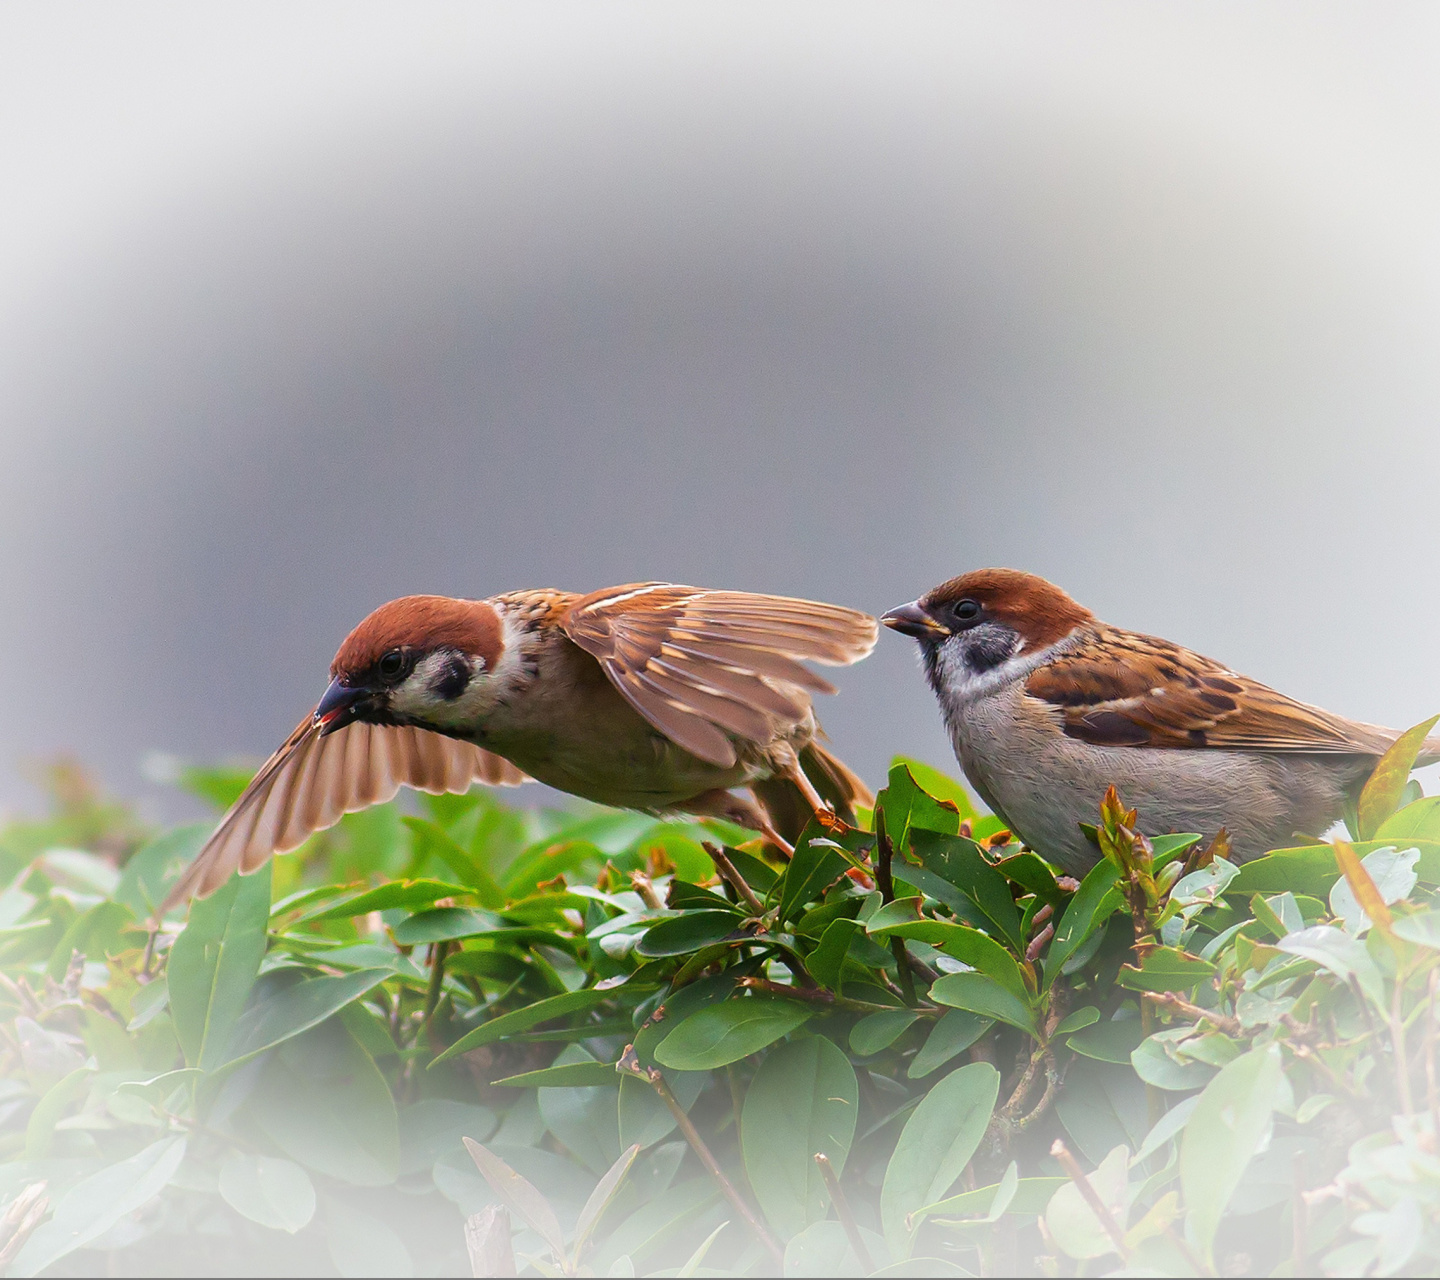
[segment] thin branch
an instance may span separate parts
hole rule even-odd
[[[1123,1231],[1062,1140],[1056,1138],[1050,1153],[1061,1165],[1114,1244],[1122,1259],[1128,1261],[1131,1251],[1125,1240]]]
[[[1237,1018],[1200,1007],[1171,992],[1155,992],[1147,991],[1142,993],[1145,999],[1172,1009],[1188,1017],[1206,1020],[1227,1035],[1238,1037],[1244,1034],[1244,1029]]]
[[[420,1026],[428,1026],[440,999],[445,973],[445,964],[450,945],[449,941],[440,941],[433,944],[431,958],[430,974]]]
[[[876,807],[874,821],[876,840],[876,882],[882,896],[882,903],[894,902],[894,883],[892,869],[894,846],[886,830],[884,809]],[[891,940],[891,951],[896,963],[898,980],[903,998],[906,1004],[913,1007],[916,1002],[914,977],[909,964],[909,953],[903,939],[894,936]]]
[[[816,1153],[813,1158],[820,1172],[841,1225],[856,1257],[867,1274],[875,1269],[873,1260],[866,1246],[829,1158],[823,1153]]]
[[[833,1009],[861,1013],[871,1013],[893,1011],[894,1006],[862,1001],[838,995],[817,987],[800,987],[775,982],[769,979],[751,976],[739,979],[737,985],[777,997],[793,999]]]
[[[720,876],[729,884],[739,897],[750,909],[753,915],[759,917],[764,915],[764,908],[763,904],[720,847],[710,842],[704,842],[703,847],[714,863]]]
[[[658,1069],[641,1067],[631,1048],[621,1059],[621,1066],[648,1081],[670,1111],[685,1138],[702,1163],[716,1181],[724,1195],[749,1226],[778,1268],[783,1268],[783,1252],[778,1243],[752,1211],[721,1167],[684,1109],[675,1097]]]

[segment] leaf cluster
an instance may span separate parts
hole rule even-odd
[[[1351,841],[1301,844],[1237,866],[1222,837],[1151,833],[1113,791],[1096,814],[1096,865],[1077,882],[975,810],[963,788],[915,761],[897,760],[862,830],[810,825],[785,863],[735,828],[604,811],[522,812],[481,791],[374,808],[152,928],[153,910],[208,833],[208,823],[142,835],[124,808],[92,804],[82,831],[71,812],[0,835],[0,1055],[0,1263],[12,1274],[236,1270],[361,1274],[878,1274],[1063,1274],[1119,1268],[1182,1276],[1239,1270],[1387,1274],[1440,1269],[1440,1178],[1435,1061],[1440,973],[1440,804],[1406,781],[1422,731],[1402,738],[1358,800]],[[187,770],[188,785],[223,805],[244,776]]]

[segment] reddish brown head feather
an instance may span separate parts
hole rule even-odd
[[[354,629],[341,646],[331,666],[331,676],[359,674],[373,666],[383,654],[398,647],[422,652],[449,646],[463,653],[482,656],[487,669],[493,670],[503,649],[500,619],[489,602],[436,596],[408,596],[390,602],[375,610]]]
[[[1072,599],[1060,588],[1035,575],[1008,569],[984,569],[961,575],[934,588],[918,602],[926,608],[951,604],[963,598],[975,599],[994,618],[1014,628],[1031,648],[1043,647],[1060,641],[1077,627],[1095,622],[1094,615]]]

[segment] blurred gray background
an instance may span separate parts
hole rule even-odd
[[[881,611],[966,568],[1005,563],[1050,575],[1111,621],[1167,635],[1337,712],[1404,726],[1439,709],[1436,473],[1440,458],[1440,10],[1432,5],[556,4],[10,5],[0,11],[0,564],[7,694],[0,726],[0,800],[29,806],[24,763],[70,748],[127,794],[148,789],[139,762],[155,749],[197,760],[268,753],[320,693],[334,647],[365,611],[395,594],[594,586],[652,577],[814,596]],[[895,751],[951,762],[909,642],[888,634],[822,712],[839,751],[875,781]]]

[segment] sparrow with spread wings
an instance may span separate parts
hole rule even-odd
[[[782,597],[645,582],[582,595],[555,590],[521,591],[478,600],[412,595],[375,609],[344,641],[331,666],[331,683],[316,707],[258,772],[168,896],[166,906],[215,891],[236,869],[247,874],[353,811],[391,799],[402,785],[435,794],[465,792],[474,782],[511,786],[530,778],[598,803],[650,812],[721,817],[758,832],[785,851],[812,813],[827,821],[854,820],[854,806],[873,802],[863,782],[821,744],[810,694],[835,690],[801,663],[847,665],[866,657],[876,641],[876,619],[848,608]]]
[[[1242,861],[1323,831],[1338,820],[1398,733],[1303,704],[1170,641],[1109,626],[1055,585],[1030,573],[989,568],[962,575],[883,615],[886,625],[919,641],[922,661],[964,772],[990,807],[1036,851],[1079,873],[1100,857],[1079,824],[1095,822],[1106,787],[1114,784],[1125,803],[1137,807],[1145,830],[1214,833],[1223,825],[1231,834],[1233,856]],[[1440,761],[1440,738],[1426,740],[1417,763]]]

